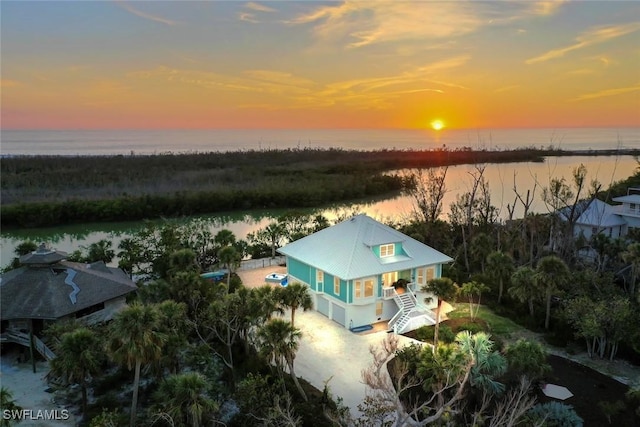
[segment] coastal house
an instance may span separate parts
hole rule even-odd
[[[616,197],[612,200],[621,204],[614,207],[616,214],[624,220],[629,228],[640,228],[640,188],[627,188],[627,196]]]
[[[603,234],[611,238],[618,238],[627,235],[628,224],[623,217],[619,215],[617,207],[609,204],[598,199],[580,201],[578,205],[578,216],[574,224],[573,233],[575,237],[583,236],[587,241],[597,234]],[[567,220],[566,215],[567,208],[560,211],[560,218],[565,221]]]
[[[52,250],[42,244],[37,250],[20,258],[21,267],[7,272],[0,275],[0,319],[1,323],[0,340],[30,346],[30,335],[34,338],[35,349],[48,359],[54,358],[54,354],[41,339],[43,330],[52,323],[67,319],[77,319],[88,324],[92,324],[109,320],[126,304],[125,299],[127,295],[137,290],[136,286],[122,270],[106,266],[103,262],[87,264],[66,261],[67,256],[65,252]]]
[[[314,302],[314,309],[343,326],[350,329],[382,321],[388,321],[388,328],[399,334],[422,326],[435,324],[435,315],[431,309],[437,305],[435,299],[428,305],[424,304],[425,297],[431,297],[420,290],[427,281],[441,276],[443,264],[451,262],[452,258],[365,215],[361,214],[284,246],[277,251],[286,256],[287,272],[291,281],[299,281],[309,286]]]
[[[597,234],[603,234],[613,239],[624,237],[628,234],[629,229],[640,228],[640,188],[627,188],[627,196],[614,197],[612,200],[621,204],[619,205],[611,205],[598,199],[579,201],[577,207],[578,217],[574,224],[573,233],[575,237],[583,237],[588,240]],[[566,222],[569,208],[560,210],[559,215],[560,219]]]

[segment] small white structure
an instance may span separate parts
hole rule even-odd
[[[542,393],[549,397],[560,400],[565,400],[573,396],[573,395],[566,387],[553,384],[546,384],[541,387]]]

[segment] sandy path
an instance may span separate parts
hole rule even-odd
[[[30,363],[16,363],[17,354],[8,354],[2,356],[0,360],[0,385],[6,388],[11,392],[16,403],[24,409],[32,411],[32,417],[36,418],[39,411],[46,411],[48,413],[40,412],[40,419],[26,419],[19,423],[19,427],[58,427],[75,425],[75,416],[70,412],[63,412],[64,407],[59,407],[52,402],[53,394],[44,391],[49,387],[44,378],[48,371],[47,362],[37,362],[36,373],[32,373],[32,367]],[[46,415],[55,415],[59,418],[65,418],[65,413],[69,415],[67,420],[41,419]],[[57,409],[55,414],[49,412]]]

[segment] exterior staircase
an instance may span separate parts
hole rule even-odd
[[[9,342],[13,342],[22,345],[26,347],[30,347],[30,338],[28,334],[14,330],[7,330],[1,337],[1,341]],[[34,349],[44,357],[48,361],[53,359],[56,357],[53,351],[39,338],[35,334],[33,337]]]
[[[402,293],[395,292],[393,298],[400,310],[396,314],[389,322],[388,327],[393,330],[395,334],[407,332],[409,330],[409,323],[414,319],[418,317],[426,317],[432,322],[431,324],[435,323],[431,310],[419,304],[414,293],[409,289],[407,289]]]

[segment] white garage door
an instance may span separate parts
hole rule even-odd
[[[321,296],[317,296],[317,300],[316,301],[317,305],[316,310],[322,314],[328,317],[329,315],[329,301],[325,298]]]
[[[336,304],[333,304],[333,320],[342,325],[345,326],[346,321],[345,318],[346,317],[345,308],[340,306]]]

